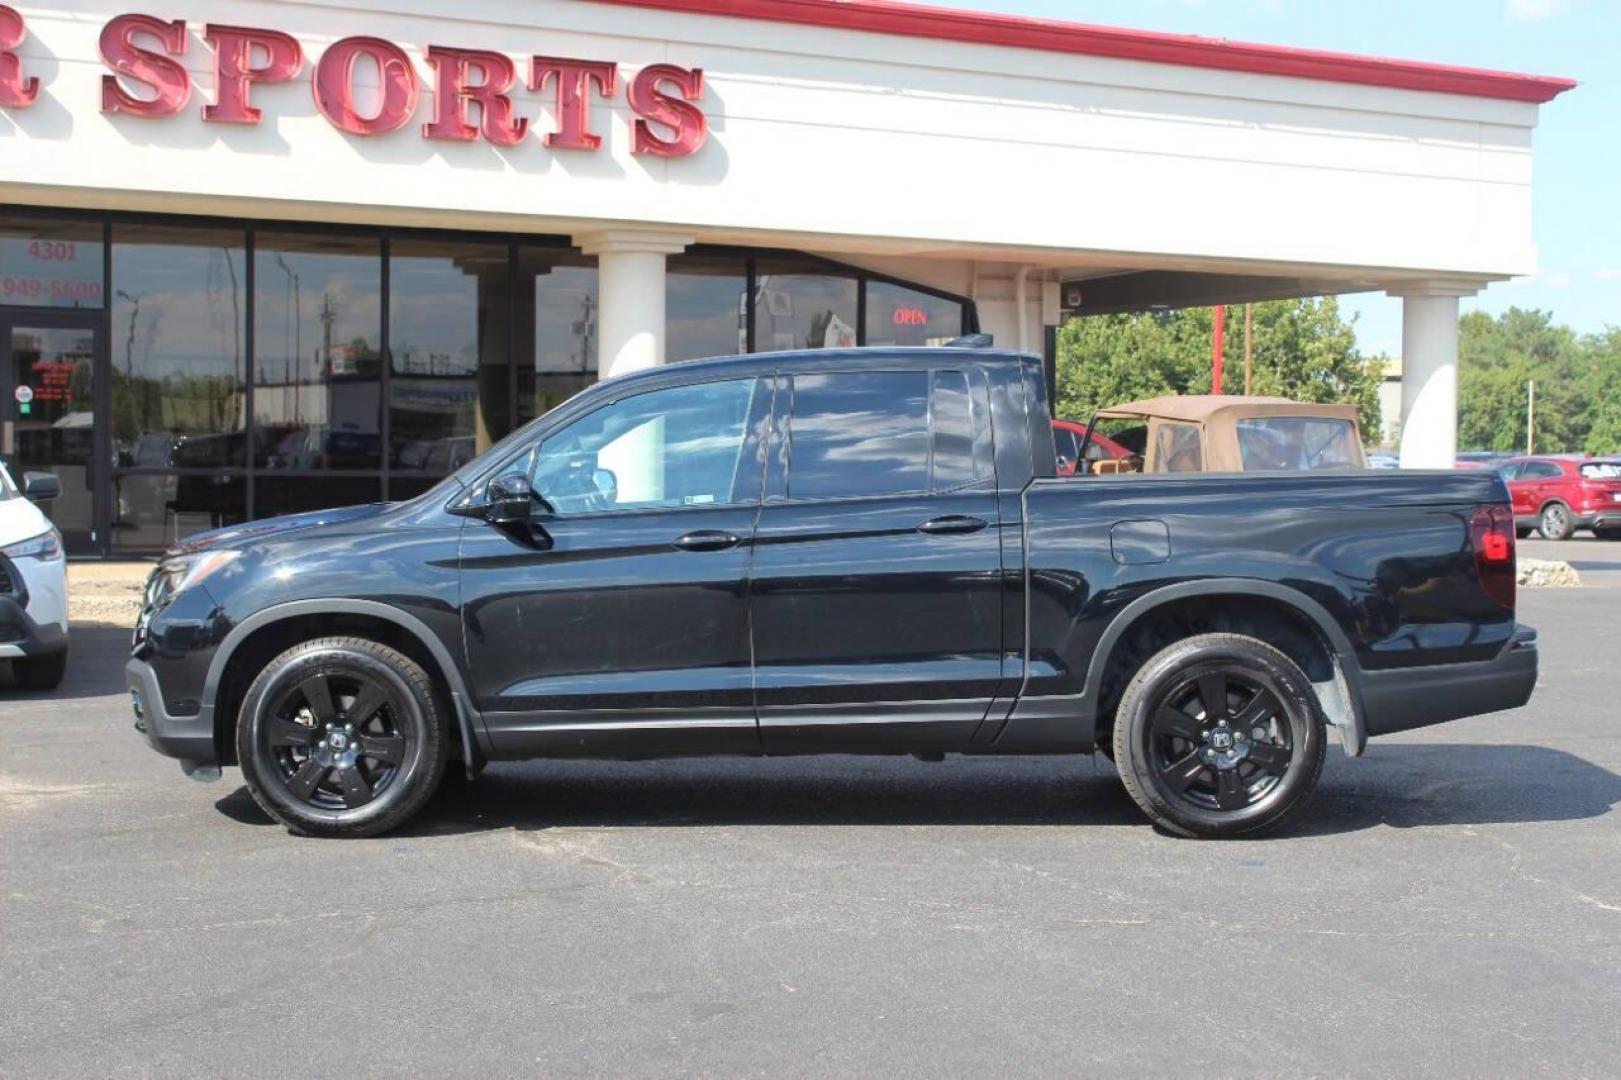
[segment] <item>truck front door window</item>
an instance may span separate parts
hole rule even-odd
[[[727,504],[737,501],[747,423],[759,383],[752,378],[668,388],[617,401],[587,415],[541,442],[536,457],[532,484],[559,516],[614,510]]]

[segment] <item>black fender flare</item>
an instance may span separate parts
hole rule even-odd
[[[205,678],[202,701],[216,704],[219,687],[232,656],[247,638],[266,627],[288,619],[314,615],[365,615],[393,623],[411,635],[434,657],[450,689],[453,709],[467,755],[466,768],[471,779],[487,761],[485,748],[474,733],[483,731],[483,724],[472,705],[461,669],[444,643],[417,617],[396,607],[378,601],[351,599],[289,601],[261,609],[234,626],[217,648]]]
[[[1098,642],[1088,668],[1082,699],[1097,707],[1106,669],[1119,640],[1142,615],[1166,604],[1193,597],[1221,595],[1263,596],[1292,607],[1316,627],[1328,644],[1345,700],[1345,724],[1341,731],[1347,754],[1359,756],[1367,742],[1367,726],[1364,710],[1361,671],[1353,647],[1341,627],[1321,604],[1301,591],[1275,582],[1244,578],[1212,578],[1178,583],[1157,588],[1133,600],[1111,620]]]

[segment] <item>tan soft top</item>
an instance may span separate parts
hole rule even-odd
[[[1356,421],[1358,413],[1356,405],[1303,403],[1273,396],[1209,395],[1162,396],[1123,404],[1098,411],[1099,419],[1145,419],[1154,418],[1196,423],[1207,423],[1219,417],[1235,420],[1252,416],[1317,416]]]

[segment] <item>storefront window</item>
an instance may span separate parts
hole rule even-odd
[[[962,334],[963,303],[891,283],[874,281],[867,284],[865,343],[870,346],[921,346],[940,345]]]
[[[245,465],[244,405],[245,293],[244,233],[236,231],[117,225],[113,234],[110,366],[113,452],[118,468],[219,467]]]
[[[436,477],[452,472],[503,435],[508,428],[508,248],[506,244],[396,240],[390,246],[390,470]]]
[[[517,352],[519,423],[543,414],[598,380],[598,280],[595,259],[568,248],[523,247],[519,252],[519,310],[517,320],[522,335]]]
[[[0,215],[0,305],[100,309],[104,304],[102,225],[98,223],[25,218],[20,216]]]
[[[325,235],[261,233],[256,239],[254,410],[257,429],[254,457],[257,468],[275,470],[375,469],[381,466],[380,424],[381,260],[379,239]]]
[[[741,354],[747,351],[746,320],[747,264],[742,257],[700,255],[671,256],[667,265],[666,314],[666,358],[671,362],[705,357]]]
[[[755,349],[759,351],[856,347],[857,341],[857,279],[850,273],[828,272],[799,260],[761,259],[756,266]]]
[[[147,551],[166,548],[188,535],[246,521],[246,477],[240,473],[180,474],[157,474],[127,471],[114,476],[112,546],[117,551]]]
[[[329,477],[295,477],[260,474],[254,482],[255,518],[264,518],[374,502],[381,501],[381,483],[378,477],[347,476]]]

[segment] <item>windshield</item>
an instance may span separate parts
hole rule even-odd
[[[1347,420],[1318,417],[1270,416],[1241,420],[1236,428],[1242,466],[1245,471],[1263,471],[1276,470],[1300,471],[1357,468],[1361,466],[1360,456],[1356,452],[1356,433],[1354,424]]]
[[[1580,473],[1583,479],[1594,480],[1621,480],[1621,461],[1602,461],[1582,464],[1580,468]]]

